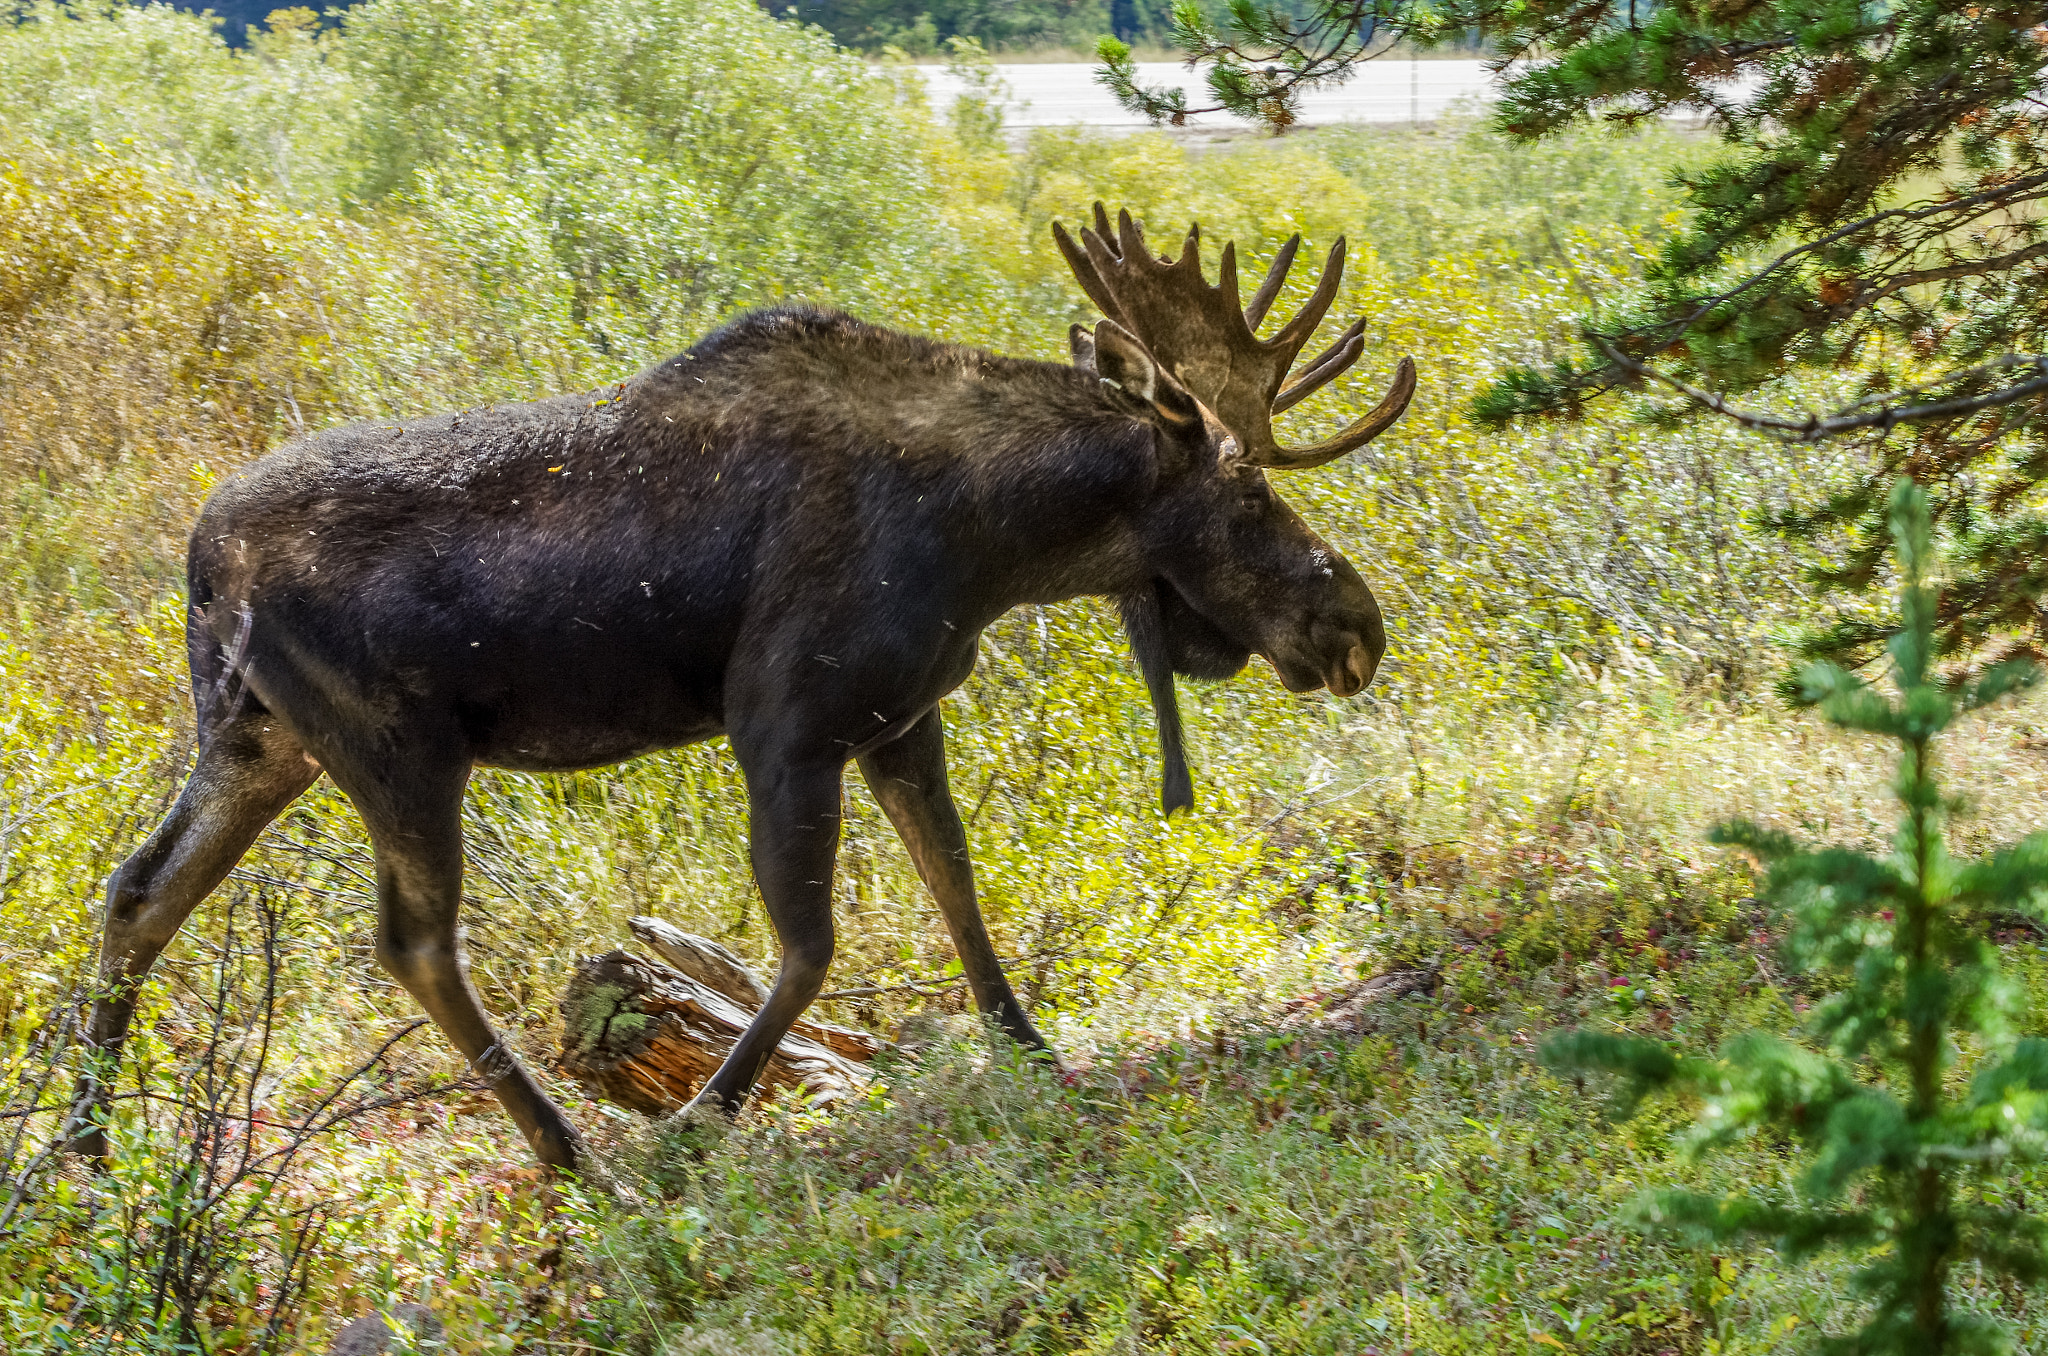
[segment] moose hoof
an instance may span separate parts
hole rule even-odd
[[[718,1096],[701,1094],[679,1109],[662,1116],[657,1122],[657,1133],[663,1148],[672,1154],[702,1164],[734,1129],[735,1121]]]
[[[565,1126],[543,1130],[532,1136],[531,1147],[542,1166],[551,1173],[585,1173],[591,1165],[591,1158],[587,1147],[573,1130]]]

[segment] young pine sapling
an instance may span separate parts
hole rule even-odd
[[[1986,934],[1999,915],[2048,916],[2048,833],[1973,862],[1949,856],[1942,826],[1959,807],[1938,791],[1932,748],[1955,719],[2035,682],[2036,668],[2016,659],[1957,684],[1937,673],[1930,513],[1923,491],[1902,479],[1890,495],[1889,520],[1899,579],[1900,628],[1888,646],[1892,697],[1831,662],[1814,663],[1796,677],[1800,696],[1840,729],[1882,736],[1898,744],[1899,826],[1889,855],[1807,845],[1743,820],[1718,827],[1713,841],[1749,851],[1767,870],[1762,896],[1789,917],[1788,959],[1827,991],[1808,1015],[1805,1043],[1754,1032],[1735,1039],[1716,1060],[1682,1058],[1655,1041],[1581,1030],[1553,1038],[1545,1055],[1558,1066],[1621,1073],[1626,1110],[1656,1085],[1683,1085],[1704,1099],[1693,1147],[1703,1149],[1753,1135],[1780,1136],[1805,1150],[1795,1202],[1662,1191],[1645,1204],[1652,1225],[1767,1238],[1794,1260],[1836,1246],[1864,1259],[1853,1283],[1873,1309],[1864,1327],[1827,1344],[1832,1351],[1947,1356],[2011,1349],[2002,1326],[1956,1305],[1951,1282],[1965,1265],[2032,1283],[2048,1275],[2048,1225],[2032,1215],[1988,1203],[1993,1193],[1970,1189],[2048,1148],[2048,1039],[2013,1040],[2009,1026],[2018,995]],[[1976,1066],[1966,1083],[1956,1076],[1959,1060]]]

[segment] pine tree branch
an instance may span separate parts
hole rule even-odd
[[[2004,254],[1897,273],[1888,278],[1883,287],[1860,293],[1836,308],[1837,319],[1841,319],[1870,308],[1909,288],[1936,282],[1949,281],[2006,272],[2022,264],[2048,257],[2048,241],[2042,241]]]
[[[1947,234],[1965,225],[1976,216],[1975,208],[1991,212],[2031,198],[2037,190],[2048,191],[2048,170],[1947,200],[1910,207],[1888,209],[1859,218],[1787,250],[1753,272],[1737,286],[1696,301],[1690,313],[1675,320],[1627,332],[1624,337],[1654,333],[1659,335],[1652,353],[1664,351],[1682,340],[1690,329],[1717,308],[1737,300],[1783,273],[1789,266],[1884,225],[1923,224],[1942,218],[1936,234]]]
[[[1203,62],[1212,63],[1208,83],[1218,102],[1189,108],[1183,88],[1139,86],[1128,46],[1107,38],[1097,48],[1102,63],[1095,77],[1125,109],[1159,122],[1181,125],[1189,117],[1219,112],[1262,121],[1279,131],[1291,124],[1303,93],[1348,79],[1357,64],[1386,54],[1404,35],[1393,25],[1406,0],[1334,0],[1300,22],[1275,10],[1233,7],[1228,23],[1234,34],[1225,38],[1195,9],[1184,16],[1176,9],[1176,40],[1191,72]]]
[[[1829,416],[1812,413],[1800,419],[1737,407],[1715,393],[1705,391],[1622,353],[1605,336],[1589,332],[1587,336],[1614,365],[1633,375],[1665,386],[1710,411],[1728,418],[1743,427],[1795,443],[1811,443],[1870,428],[1886,432],[1899,425],[1945,419],[2007,405],[2048,392],[2048,359],[2015,354],[1943,378],[1937,385],[1950,385],[1975,375],[2014,368],[2030,368],[2039,375],[1996,391],[1921,405],[1900,406],[1891,402],[1921,387],[1882,397],[1868,397]],[[1875,401],[1883,402],[1876,409],[1861,409]]]

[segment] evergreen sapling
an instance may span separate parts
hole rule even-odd
[[[1767,1238],[1794,1260],[1837,1246],[1864,1260],[1852,1283],[1873,1309],[1862,1329],[1826,1342],[1828,1351],[1938,1356],[2011,1350],[2003,1325],[1957,1306],[1950,1284],[1966,1264],[2025,1283],[2048,1277],[2048,1226],[2032,1215],[1986,1203],[1991,1193],[1971,1189],[2048,1149],[2048,1039],[2014,1040],[2009,1027],[2018,996],[1986,934],[1998,915],[2048,916],[2048,833],[1973,862],[1949,856],[1942,828],[1959,807],[1939,793],[1932,752],[1937,737],[1959,717],[2035,682],[2038,670],[2022,659],[1996,665],[1964,684],[1946,684],[1938,673],[1929,502],[1917,485],[1900,479],[1889,499],[1889,524],[1899,580],[1899,628],[1887,645],[1893,696],[1828,661],[1811,664],[1796,679],[1801,697],[1838,728],[1885,737],[1898,745],[1899,826],[1889,855],[1808,845],[1742,820],[1715,829],[1713,841],[1749,851],[1767,870],[1762,896],[1789,918],[1788,961],[1828,993],[1809,1013],[1804,1044],[1757,1032],[1735,1039],[1716,1060],[1682,1058],[1654,1040],[1581,1030],[1553,1037],[1545,1056],[1558,1066],[1620,1073],[1625,1113],[1654,1086],[1683,1085],[1704,1099],[1691,1147],[1699,1151],[1755,1135],[1780,1136],[1804,1149],[1794,1202],[1661,1191],[1643,1204],[1650,1226]],[[1964,1082],[1958,1063],[1976,1065]]]

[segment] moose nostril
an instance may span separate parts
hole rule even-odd
[[[1347,658],[1346,668],[1355,680],[1354,692],[1363,690],[1373,677],[1376,667],[1373,656],[1366,645],[1362,643],[1353,646]]]

